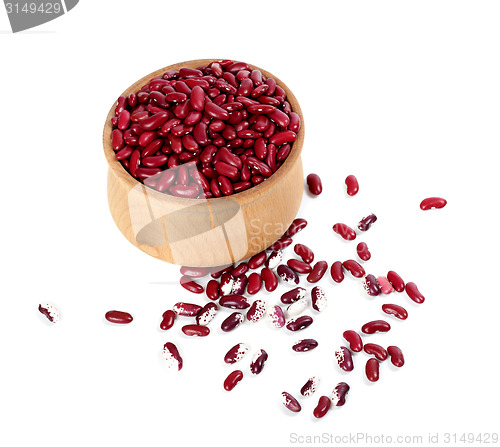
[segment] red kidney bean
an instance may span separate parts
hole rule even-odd
[[[202,308],[203,307],[196,304],[181,302],[175,303],[172,309],[177,315],[190,317],[195,316],[199,313]]]
[[[234,278],[230,272],[231,271],[227,271],[222,274],[222,276],[220,282],[220,292],[221,296],[224,296],[229,295],[232,293],[232,289],[234,281]]]
[[[123,134],[119,129],[114,129],[112,132],[111,136],[112,140],[112,147],[115,152],[116,152],[123,148],[124,145]]]
[[[307,290],[301,287],[297,287],[285,293],[281,296],[281,302],[285,304],[290,304],[300,299],[305,297],[306,291]]]
[[[365,368],[366,376],[370,382],[375,382],[379,380],[379,362],[376,358],[371,358],[367,360],[366,366]]]
[[[386,350],[381,346],[377,344],[372,343],[368,343],[364,345],[364,350],[367,354],[372,355],[374,355],[377,359],[381,361],[385,361],[387,358],[388,354]]]
[[[163,313],[162,320],[160,324],[160,329],[162,330],[166,330],[170,329],[173,325],[177,314],[172,310],[169,309]]]
[[[181,329],[184,334],[188,336],[197,336],[204,337],[210,334],[210,329],[206,326],[204,326],[196,324],[190,324],[182,327]]]
[[[167,155],[161,154],[163,155],[151,156],[143,158],[142,163],[143,166],[150,167],[158,167],[162,166],[167,163],[168,159]]]
[[[423,303],[425,301],[425,297],[421,294],[417,287],[417,285],[413,282],[408,282],[406,285],[405,289],[408,296],[415,302],[419,304]]]
[[[215,303],[211,302],[209,302],[200,310],[196,316],[196,324],[206,326],[215,316],[219,308],[218,307]]]
[[[49,303],[41,303],[38,307],[39,312],[46,316],[48,320],[52,323],[56,323],[60,321],[61,317],[59,310],[53,305]]]
[[[266,140],[263,138],[258,138],[255,142],[254,147],[255,156],[261,160],[263,160],[266,158],[267,154],[267,147]]]
[[[388,332],[391,328],[390,324],[383,320],[374,320],[363,325],[361,329],[362,332],[366,334],[372,334],[376,332]]]
[[[250,274],[248,278],[247,291],[250,295],[253,295],[259,292],[262,286],[262,280],[259,274],[254,272]]]
[[[224,390],[229,391],[233,390],[236,385],[242,380],[243,376],[243,372],[240,370],[236,370],[232,372],[226,377],[226,378],[224,382]]]
[[[312,269],[311,265],[303,261],[302,261],[295,259],[289,259],[287,262],[288,267],[289,267],[293,270],[298,273],[304,274],[309,273]]]
[[[259,321],[265,314],[266,312],[266,304],[264,301],[260,300],[255,300],[252,304],[247,312],[246,317],[248,321],[255,322]]]
[[[133,148],[130,146],[126,146],[122,148],[124,149],[119,150],[116,154],[116,159],[121,161],[126,159],[129,158],[133,151]]]
[[[206,290],[206,294],[208,298],[215,301],[216,300],[220,297],[219,284],[216,280],[211,280],[207,283]]]
[[[291,112],[290,115],[290,119],[289,130],[294,131],[292,132],[298,133],[301,124],[300,122],[300,118],[298,114],[294,112]]]
[[[291,237],[295,235],[295,234],[299,232],[306,227],[308,223],[306,219],[300,218],[296,218],[290,225],[286,232],[285,231],[284,237]]]
[[[341,283],[344,279],[344,275],[342,262],[338,261],[337,261],[332,264],[330,272],[331,274],[332,279],[337,283]]]
[[[252,374],[256,375],[261,373],[268,358],[268,355],[266,351],[262,349],[261,349],[255,353],[252,359],[250,366],[250,370]]]
[[[190,103],[192,108],[196,111],[203,111],[205,106],[205,93],[201,86],[195,86],[192,90],[190,99],[191,103]],[[168,100],[168,96],[167,94],[167,98]]]
[[[301,298],[296,301],[292,303],[288,306],[286,310],[289,317],[298,315],[302,313],[307,307],[308,305],[307,301],[303,298]]]
[[[243,343],[238,343],[229,350],[226,354],[224,358],[225,363],[229,364],[233,364],[239,361],[247,354],[249,350],[248,346]]]
[[[333,227],[333,231],[338,234],[344,239],[348,241],[352,241],[356,238],[356,234],[354,230],[345,224],[341,223],[336,223]]]
[[[397,318],[402,320],[406,320],[408,316],[407,310],[398,305],[394,304],[382,304],[382,309],[386,314],[393,315]]]
[[[293,397],[290,393],[286,392],[282,392],[282,401],[285,407],[289,410],[296,413],[301,411],[301,407],[300,404],[295,397]]]
[[[348,271],[355,277],[357,278],[361,278],[365,275],[365,271],[363,267],[357,262],[353,260],[347,260],[342,263],[342,266]]]
[[[234,312],[228,316],[222,323],[221,326],[221,330],[225,332],[228,332],[233,330],[237,327],[244,321],[244,317],[241,313],[237,312]]]
[[[273,121],[279,126],[283,128],[287,128],[290,123],[290,119],[288,115],[280,110],[279,109],[275,109],[272,113],[269,114],[269,118]]]
[[[391,361],[394,366],[398,367],[402,367],[405,363],[403,354],[400,348],[396,346],[389,346],[387,349],[388,353],[390,356]]]
[[[126,110],[123,110],[119,115],[117,125],[118,129],[123,130],[127,129],[129,127],[131,119],[130,118],[130,112]]]
[[[162,352],[162,356],[166,362],[167,368],[172,369],[177,369],[177,371],[181,371],[183,364],[183,360],[179,353],[177,347],[172,342],[167,342],[164,346]]]
[[[173,195],[184,198],[194,198],[198,196],[200,192],[199,186],[192,184],[188,186],[178,184],[170,187],[169,190]],[[200,292],[194,292],[197,293],[203,293],[203,287],[201,286]]]
[[[279,277],[286,283],[292,285],[297,285],[299,282],[299,278],[296,272],[286,265],[282,264],[280,264],[277,268],[277,272]]]
[[[241,295],[225,295],[219,299],[219,304],[223,307],[234,309],[245,309],[251,306],[250,304],[245,296]]]
[[[322,191],[322,183],[320,177],[316,174],[309,174],[306,179],[309,190],[313,195],[320,195]]]
[[[335,351],[335,358],[337,363],[341,369],[347,372],[353,371],[354,367],[354,366],[351,353],[347,347],[341,346],[340,348]]]
[[[112,323],[119,324],[128,324],[132,322],[133,318],[131,314],[127,312],[112,310],[113,311],[108,311],[105,315],[105,319],[110,322]]]
[[[328,263],[325,261],[318,261],[314,266],[313,268],[307,277],[307,281],[310,283],[315,283],[321,280],[328,268]]]
[[[248,271],[249,267],[247,263],[241,263],[235,268],[231,271],[232,276],[236,278],[244,274]]]
[[[357,246],[356,251],[357,249],[357,254],[361,260],[366,261],[367,261],[371,258],[371,254],[366,243],[364,242],[360,242]]]
[[[158,182],[156,186],[156,189],[161,192],[162,192],[166,190],[174,183],[176,175],[175,171],[169,170],[168,170],[163,173]]]
[[[286,324],[286,328],[291,331],[295,332],[306,328],[312,324],[313,322],[313,318],[309,316],[305,315],[299,317],[290,319]]]
[[[276,159],[278,163],[280,163],[284,161],[287,158],[291,151],[291,147],[290,144],[285,144],[279,149],[276,155]]]
[[[290,245],[294,241],[289,237],[283,236],[274,243],[269,247],[268,246],[268,250],[281,250],[285,248]]]
[[[319,378],[315,376],[311,377],[311,379],[310,377],[302,387],[300,391],[301,395],[307,397],[313,395],[316,390],[320,382]]]
[[[234,283],[233,281],[232,294],[235,295],[240,295],[244,293],[248,283],[248,279],[246,275],[244,274],[235,278]]]
[[[387,278],[397,292],[403,292],[405,289],[405,284],[403,280],[397,273],[393,271],[389,271],[387,275]]]
[[[431,197],[429,198],[423,199],[420,205],[421,210],[427,210],[435,208],[436,209],[440,209],[444,207],[447,203],[445,199],[437,197]]]
[[[311,290],[311,292],[312,308],[318,312],[321,312],[326,308],[327,304],[327,300],[326,295],[324,291],[321,287],[317,286]]]
[[[233,192],[233,187],[230,181],[227,177],[221,175],[221,176],[218,177],[218,181],[220,189],[223,194],[227,196],[232,194]]]
[[[163,124],[168,121],[171,115],[168,111],[162,111],[157,113],[156,113],[147,118],[140,120],[139,124],[142,129],[146,131],[152,131],[158,128]]]
[[[377,277],[377,282],[379,285],[382,293],[384,294],[388,294],[393,293],[394,289],[392,285],[388,280],[387,278],[380,276],[381,277]]]
[[[254,157],[250,156],[246,158],[246,164],[250,167],[248,168],[254,169],[264,177],[268,177],[272,175],[272,171],[268,165],[262,161]]]
[[[345,182],[347,189],[347,193],[349,196],[353,196],[357,194],[359,190],[359,186],[357,178],[353,175],[350,175],[346,177]]]
[[[263,251],[251,257],[247,264],[251,269],[255,269],[261,266],[265,263],[267,256],[266,252],[264,251]]]
[[[319,418],[320,418],[324,417],[329,410],[331,405],[331,399],[327,396],[321,396],[319,399],[318,403],[313,412],[314,417]]]
[[[259,103],[256,102],[256,103],[248,105],[247,108],[248,112],[252,114],[264,114],[268,115],[273,113],[276,109],[277,108],[271,105]],[[248,99],[247,101],[247,105],[248,103]],[[240,101],[243,102],[245,101]],[[272,143],[275,144],[277,143]]]
[[[180,280],[180,283],[182,287],[183,287],[190,292],[200,294],[198,293],[203,293],[204,289],[203,286],[200,285],[186,276],[182,276]]]
[[[348,330],[343,333],[343,336],[350,346],[349,346],[352,351],[356,352],[360,352],[363,348],[363,343],[361,338],[359,334],[355,331],[352,330]]]
[[[377,219],[376,215],[372,214],[370,214],[362,219],[358,224],[358,229],[361,231],[367,231],[371,226]]]
[[[380,287],[374,275],[370,274],[367,274],[363,279],[363,286],[368,295],[373,296],[378,296],[381,292]]]
[[[332,405],[335,406],[343,406],[345,403],[346,396],[350,389],[349,385],[345,382],[341,382],[336,385],[336,386],[333,391],[331,397]]]
[[[269,143],[279,146],[286,143],[291,143],[296,140],[297,135],[296,134],[296,133],[290,130],[284,130],[286,131],[278,132],[276,133],[269,138]]]
[[[294,251],[297,255],[301,257],[304,262],[310,264],[314,259],[314,254],[312,250],[308,247],[302,244],[296,244],[294,247]]]
[[[296,352],[304,352],[315,349],[318,345],[317,341],[313,339],[304,339],[296,342],[292,345],[292,349]]]
[[[278,280],[276,276],[270,268],[266,267],[261,270],[261,277],[264,283],[264,285],[267,291],[270,292],[274,291],[277,287],[278,283]]]
[[[274,306],[269,306],[267,309],[267,314],[268,320],[271,326],[275,328],[282,328],[285,324],[285,318],[284,313],[282,309],[279,305],[272,305]]]

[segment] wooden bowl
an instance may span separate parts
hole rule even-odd
[[[285,90],[292,110],[300,116],[301,126],[289,156],[278,170],[264,182],[249,189],[226,197],[206,199],[187,199],[161,193],[146,186],[131,176],[116,159],[111,144],[111,119],[115,112],[116,102],[111,108],[106,119],[103,135],[104,152],[109,166],[107,188],[109,208],[117,227],[132,244],[151,256],[173,264],[196,267],[212,267],[230,264],[257,254],[281,237],[295,217],[301,202],[303,191],[303,176],[301,154],[304,137],[304,122],[300,106],[292,92],[277,77],[258,67],[250,66],[259,70],[267,77],[272,77]],[[161,75],[166,71],[187,67],[194,68],[211,63],[213,59],[182,62],[160,69],[142,78],[123,92],[123,97],[136,92],[151,79]]]

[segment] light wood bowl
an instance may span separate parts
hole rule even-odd
[[[230,264],[257,254],[281,237],[295,217],[301,202],[303,191],[303,175],[301,153],[304,137],[304,119],[298,102],[286,85],[275,76],[258,67],[250,66],[259,70],[267,77],[271,77],[286,91],[292,110],[300,116],[301,126],[291,151],[284,163],[269,179],[249,189],[227,197],[204,199],[185,199],[158,192],[144,185],[131,176],[116,159],[111,144],[112,119],[116,103],[111,108],[106,119],[103,135],[104,152],[109,166],[107,186],[108,202],[112,217],[122,234],[137,248],[154,257],[173,264],[196,267],[214,267]],[[136,92],[152,78],[160,76],[166,71],[187,67],[194,68],[208,64],[216,59],[206,59],[183,62],[159,69],[136,82],[123,92],[124,97]]]

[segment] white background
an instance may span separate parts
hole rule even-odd
[[[22,34],[11,35],[6,14],[0,10],[1,91],[2,255],[0,346],[0,444],[4,446],[203,445],[216,439],[218,445],[289,445],[294,432],[299,436],[329,434],[422,435],[426,442],[429,433],[458,433],[498,433],[498,330],[499,294],[498,191],[500,92],[498,2],[430,1],[285,2],[84,0],[66,16]],[[360,218],[374,211],[380,220],[356,241],[366,241],[373,254],[365,269],[379,276],[391,269],[416,282],[427,299],[423,305],[412,304],[404,293],[370,299],[362,290],[360,282],[350,278],[336,286],[328,275],[320,282],[330,300],[323,314],[312,313],[316,323],[301,334],[272,330],[263,322],[245,325],[226,335],[219,330],[222,315],[212,322],[210,337],[192,340],[180,333],[181,320],[167,334],[158,328],[161,314],[178,300],[206,303],[205,295],[193,296],[178,285],[178,268],[149,257],[130,245],[114,226],[106,203],[106,163],[100,142],[104,120],[112,103],[126,87],[149,72],[179,61],[211,57],[240,59],[267,69],[288,84],[300,102],[306,120],[306,139],[303,151],[304,173],[317,172],[323,179],[324,193],[315,199],[305,193],[299,214],[311,223],[295,240],[313,247],[317,258],[331,262],[355,257],[355,243],[342,242],[330,229],[336,221],[355,226]],[[410,315],[405,323],[391,319],[392,331],[368,338],[385,346],[395,343],[405,351],[406,365],[399,370],[384,362],[379,383],[369,384],[364,377],[365,353],[355,355],[355,371],[345,375],[334,365],[333,352],[342,342],[342,332],[384,316],[379,307],[386,301],[405,305]],[[270,358],[261,376],[249,376],[249,354],[241,363],[245,379],[230,393],[223,391],[222,381],[233,368],[223,363],[224,352],[239,341],[267,350]],[[316,421],[311,414],[320,394],[329,394],[339,380],[352,385],[346,404]],[[296,394],[310,374],[323,379],[315,397],[301,399],[304,411],[293,415],[281,405],[281,390]],[[164,369],[159,353],[166,340],[176,342],[184,359],[184,370],[175,374]],[[104,312],[116,308],[131,312],[136,320],[124,328],[105,323]],[[61,309],[63,321],[53,326],[37,311],[38,302],[49,300]],[[289,349],[294,339],[314,336],[320,343],[315,351],[297,355]],[[418,203],[427,196],[445,196],[447,208],[422,213]],[[353,199],[344,193],[344,178],[354,173],[360,181],[360,193]],[[271,302],[278,301],[280,293],[259,295]]]

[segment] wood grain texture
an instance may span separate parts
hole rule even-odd
[[[304,121],[301,109],[294,95],[283,82],[267,71],[249,64],[253,68],[258,69],[267,77],[272,77],[286,92],[293,111],[300,116],[301,126],[289,156],[278,170],[266,181],[248,190],[229,196],[205,200],[180,198],[160,193],[140,183],[129,174],[116,159],[111,144],[111,118],[114,114],[115,102],[111,108],[106,119],[103,135],[104,152],[109,166],[108,175],[108,201],[111,214],[118,228],[131,243],[149,255],[170,263],[189,266],[218,266],[233,263],[262,251],[278,239],[286,230],[295,217],[301,202],[303,191],[303,176],[301,154],[304,138]],[[183,62],[162,68],[144,77],[125,90],[122,95],[127,96],[132,92],[136,92],[153,77],[161,76],[165,71],[188,67],[193,68],[210,63],[216,58]]]

